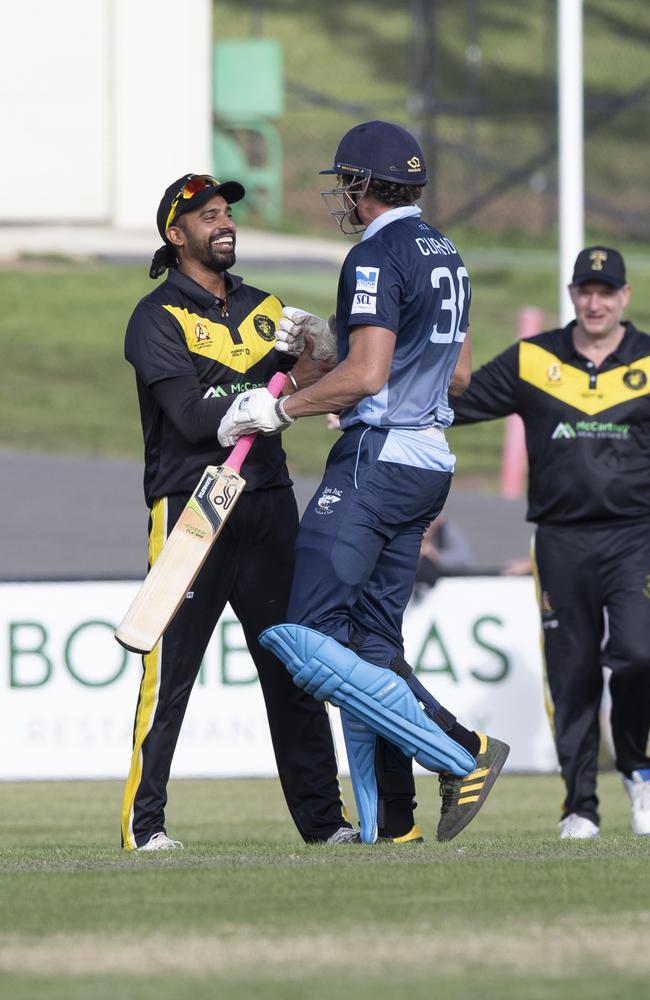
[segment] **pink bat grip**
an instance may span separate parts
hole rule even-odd
[[[256,437],[256,432],[241,436],[226,459],[224,464],[239,473],[243,463],[249,452]],[[286,380],[286,375],[281,372],[277,372],[271,379],[266,388],[274,398],[279,398],[282,393]]]

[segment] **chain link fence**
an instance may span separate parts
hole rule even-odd
[[[441,228],[461,226],[499,236],[519,234],[542,239],[555,231],[557,214],[556,0],[408,0],[400,5],[384,0],[358,0],[353,4],[324,4],[318,0],[214,0],[215,40],[256,36],[276,39],[283,46],[285,111],[277,123],[283,147],[283,229],[331,233],[331,226],[318,195],[322,185],[318,170],[331,165],[339,138],[353,123],[378,117],[398,122],[411,129],[422,142],[431,180],[425,192],[425,212]],[[650,136],[650,73],[646,55],[650,41],[650,7],[631,0],[584,0],[586,220],[588,228],[603,237],[646,238],[650,233],[650,200],[646,176],[647,150]],[[255,74],[255,66],[246,66],[240,72]]]

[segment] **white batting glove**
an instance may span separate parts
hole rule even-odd
[[[284,306],[276,335],[276,350],[297,356],[301,354],[304,349],[306,335],[313,340],[313,348],[311,354],[313,360],[327,361],[336,360],[336,335],[333,315],[329,320],[325,320],[313,314],[293,307]]]
[[[221,421],[218,431],[218,440],[223,447],[232,447],[242,435],[254,432],[270,435],[278,433],[293,423],[293,419],[284,412],[283,399],[275,399],[264,386],[241,394],[233,402]]]

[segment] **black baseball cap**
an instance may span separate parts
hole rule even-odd
[[[383,121],[377,120],[356,125],[344,135],[339,144],[332,168],[320,171],[321,174],[356,174],[401,184],[424,186],[427,182],[426,168],[422,151],[416,139],[403,126]]]
[[[622,288],[626,283],[626,276],[624,260],[620,253],[616,250],[598,245],[583,249],[576,258],[572,280],[572,285],[578,285],[592,281],[605,283],[615,288]]]
[[[233,180],[222,182],[210,175],[187,173],[168,186],[159,204],[156,219],[158,230],[165,243],[154,255],[149,272],[151,278],[157,278],[167,269],[176,265],[176,252],[167,240],[167,231],[180,216],[188,212],[199,210],[207,201],[220,194],[230,205],[244,198],[245,190],[242,184]]]
[[[221,182],[209,175],[187,173],[171,184],[166,190],[161,200],[156,217],[158,230],[162,238],[166,240],[166,233],[176,219],[187,212],[197,210],[215,195],[221,195],[230,205],[244,198],[246,189],[237,181],[229,181]]]

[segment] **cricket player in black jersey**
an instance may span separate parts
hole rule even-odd
[[[561,838],[588,839],[599,835],[599,815],[596,788],[600,706],[603,686],[602,661],[611,669],[612,732],[617,764],[632,803],[632,830],[639,835],[650,835],[650,758],[647,751],[650,711],[650,337],[622,318],[630,296],[623,259],[616,250],[596,245],[580,251],[569,288],[577,318],[565,328],[548,331],[514,345],[473,374],[470,388],[453,402],[456,424],[466,424],[517,413],[524,419],[529,462],[528,519],[536,523],[533,549],[543,632],[547,700],[566,793],[559,826]],[[606,620],[608,627],[606,649],[601,655]]]
[[[283,666],[257,642],[261,630],[284,619],[292,576],[294,542],[298,525],[297,509],[279,436],[258,438],[241,470],[247,486],[175,619],[155,649],[145,657],[134,728],[133,753],[122,806],[122,843],[126,849],[157,850],[183,846],[166,835],[164,814],[171,763],[190,693],[213,629],[228,600],[239,619],[260,678],[280,780],[291,815],[304,840],[342,842],[355,838],[343,816],[331,730],[324,707],[295,686]],[[228,453],[217,440],[218,424],[237,394],[267,383],[275,372],[293,366],[289,389],[309,385],[327,369],[306,351],[296,362],[275,351],[275,333],[283,305],[276,297],[246,284],[227,270],[234,265],[236,233],[229,206],[244,197],[244,189],[237,181],[220,182],[207,175],[186,174],[167,188],[156,216],[164,244],[153,258],[150,276],[156,279],[168,269],[167,279],[137,305],[126,330],[125,355],[135,368],[145,448],[144,494],[150,510],[148,562],[152,565],[207,464],[220,465]]]

